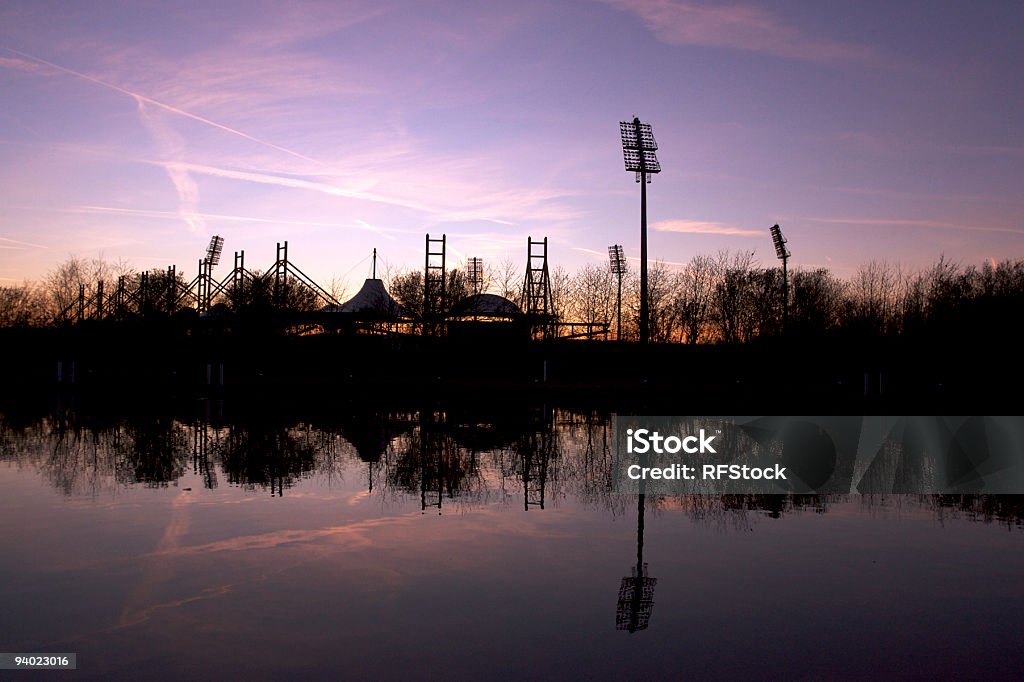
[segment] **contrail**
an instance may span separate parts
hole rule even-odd
[[[264,223],[282,225],[346,228],[354,227],[352,223],[339,223],[277,219],[208,213],[196,213],[195,216],[207,220],[216,220],[234,222]],[[181,218],[180,213],[168,211],[87,205],[83,205],[72,209],[63,209],[68,213],[107,214],[148,217],[161,219],[176,220]],[[395,238],[385,233],[392,230],[373,226],[363,220],[355,219],[356,226],[380,234],[389,239]]]
[[[253,142],[303,160],[322,165],[321,161],[289,149],[255,137],[239,130],[229,127],[206,118],[178,108],[77,71],[67,68],[32,55],[6,46],[0,46],[1,49],[55,69],[59,71],[93,83],[123,94],[173,113],[205,124]]]
[[[416,202],[357,190],[348,189],[328,184],[309,181],[303,179],[256,172],[238,171],[199,164],[180,162],[148,162],[156,165],[177,167],[192,172],[226,178],[309,190],[337,196],[360,199],[373,202],[404,207],[423,212],[437,214],[438,210]]]
[[[0,237],[0,241],[8,242],[18,246],[12,247],[6,247],[0,246],[0,248],[12,248],[31,247],[41,249],[45,249],[49,247],[38,244],[13,239],[5,237]]]

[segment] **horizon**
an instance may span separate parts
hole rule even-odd
[[[617,122],[637,116],[653,126],[663,171],[649,187],[650,260],[676,264],[721,250],[754,252],[762,267],[777,265],[768,228],[777,222],[790,242],[793,269],[827,268],[845,280],[862,264],[881,259],[919,270],[942,258],[966,265],[1024,257],[1022,79],[1024,8],[1013,5],[943,8],[870,2],[824,14],[795,2],[747,3],[725,7],[669,0],[595,1],[455,9],[451,3],[307,3],[285,7],[226,4],[153,9],[96,2],[55,9],[36,3],[10,3],[0,10],[0,78],[7,106],[1,118],[0,284],[40,279],[70,255],[128,261],[140,271],[176,266],[190,275],[214,233],[258,268],[270,263],[272,244],[289,240],[291,258],[319,283],[338,275],[352,294],[369,274],[371,250],[377,248],[384,268],[421,269],[424,234],[447,235],[452,267],[479,256],[488,265],[525,260],[525,239],[549,237],[551,264],[573,271],[589,262],[607,263],[607,245],[621,243],[632,260],[639,252],[639,189],[623,165]]]

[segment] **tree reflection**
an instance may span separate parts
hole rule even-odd
[[[543,511],[565,499],[605,509],[615,516],[630,517],[633,496],[615,494],[610,414],[539,407],[487,411],[470,407],[376,410],[359,404],[306,413],[301,420],[273,412],[245,410],[247,420],[222,419],[223,406],[205,404],[182,415],[159,410],[122,414],[82,409],[73,404],[57,402],[45,414],[11,412],[0,415],[0,460],[35,470],[59,492],[68,496],[94,495],[123,486],[163,487],[177,484],[186,473],[198,476],[207,489],[226,484],[283,495],[285,490],[307,480],[363,480],[367,491],[386,501],[415,500],[424,511],[454,504],[467,508],[496,504]],[[696,522],[747,529],[756,517],[775,519],[794,512],[827,513],[833,505],[851,498],[840,495],[784,494],[690,496],[645,495],[648,508],[683,513]],[[1024,526],[1024,504],[1018,496],[966,494],[935,496],[856,496],[862,505],[881,512],[898,502],[928,509],[937,520],[956,518]]]
[[[445,498],[465,500],[476,498],[483,487],[475,453],[458,446],[448,426],[447,415],[439,411],[423,411],[419,416],[417,428],[403,439],[394,459],[387,466],[387,481],[390,486],[419,496],[421,507],[424,511],[429,507],[436,508],[440,515]]]
[[[337,447],[331,435],[306,423],[288,424],[261,419],[247,422],[230,424],[222,435],[219,431],[214,450],[217,461],[229,483],[249,488],[269,489],[272,495],[283,496],[285,488],[290,488],[300,480],[318,472],[333,475],[337,467]],[[204,423],[194,428],[208,428]]]

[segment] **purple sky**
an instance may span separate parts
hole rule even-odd
[[[493,265],[506,258],[525,266],[527,235],[550,238],[551,264],[573,269],[587,262],[606,262],[606,246],[622,242],[629,257],[639,253],[639,188],[623,166],[617,123],[637,115],[654,126],[663,171],[649,188],[650,256],[674,263],[721,249],[752,249],[765,266],[776,263],[767,228],[778,221],[789,239],[795,267],[829,267],[845,277],[870,259],[890,259],[916,269],[944,255],[967,265],[1024,255],[1024,3],[866,0],[842,5],[782,0],[727,5],[677,0],[473,2],[58,2],[5,0],[0,15],[0,285],[40,276],[70,254],[130,260],[139,269],[176,264],[191,277],[212,233],[226,237],[224,275],[233,250],[246,249],[248,266],[264,268],[273,262],[275,241],[289,240],[291,258],[316,280],[347,276],[351,292],[368,272],[370,250],[377,246],[385,267],[423,267],[423,235],[448,233],[449,263],[477,255]]]

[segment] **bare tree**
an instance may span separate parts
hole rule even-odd
[[[654,342],[670,342],[678,326],[678,316],[673,304],[673,273],[664,261],[655,261],[648,266],[648,290],[649,339]],[[638,333],[640,314],[640,303],[639,277],[630,280],[629,308],[631,321],[629,332],[631,336]]]
[[[790,329],[796,334],[821,334],[837,329],[844,321],[844,308],[846,304],[847,286],[826,269],[818,269],[811,271],[797,271],[792,275],[791,298]]]
[[[98,282],[111,279],[114,275],[113,267],[101,258],[87,259],[72,255],[48,274],[44,281],[44,288],[49,306],[48,314],[58,321],[71,320],[74,316],[78,305],[95,296]]]
[[[616,282],[607,266],[603,266],[593,263],[588,263],[572,277],[569,301],[565,314],[570,320],[596,324],[609,324],[615,314]]]
[[[549,288],[552,306],[552,315],[560,319],[565,319],[570,305],[572,290],[572,277],[565,268],[559,265],[549,272]]]
[[[520,300],[522,292],[523,276],[519,267],[509,258],[504,258],[495,268],[485,264],[485,269],[487,276],[485,280],[493,287],[500,296],[515,302]]]
[[[347,285],[344,279],[334,274],[329,281],[326,289],[330,296],[340,303],[345,301],[347,290]]]
[[[423,273],[419,270],[411,270],[395,274],[390,277],[389,291],[393,298],[408,311],[414,315],[419,316],[423,315],[424,300]]]
[[[20,286],[0,287],[0,327],[28,327],[41,326],[47,322],[45,314],[46,308],[46,300],[42,289],[27,281]]]
[[[874,260],[860,267],[854,277],[850,287],[851,303],[851,321],[862,331],[874,334],[886,334],[893,330],[896,312],[899,308],[901,277],[899,267],[888,262]],[[940,276],[939,281],[946,282]],[[950,268],[955,271],[955,265]]]
[[[673,284],[674,294],[673,304],[679,324],[680,340],[691,345],[708,341],[713,337],[711,326],[715,289],[720,277],[719,268],[719,261],[704,255],[696,255],[689,262],[684,269],[676,274]]]
[[[750,314],[753,291],[750,275],[755,257],[752,251],[738,252],[730,257],[728,252],[722,251],[717,255],[718,267],[721,274],[715,290],[715,316],[720,340],[729,343],[736,343],[746,340],[744,334],[749,327],[744,318]]]

